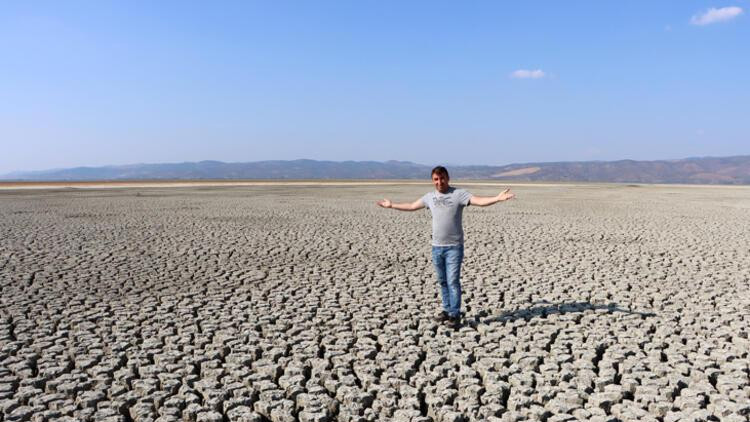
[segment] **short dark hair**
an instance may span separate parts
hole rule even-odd
[[[445,167],[441,166],[437,166],[432,169],[431,173],[431,177],[436,174],[438,174],[438,176],[445,176],[446,179],[450,179],[448,171]]]

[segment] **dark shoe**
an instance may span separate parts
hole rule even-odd
[[[445,311],[441,311],[439,314],[434,317],[434,320],[439,323],[443,323],[449,320],[449,316]]]
[[[461,316],[460,314],[456,316],[448,316],[448,318],[445,322],[446,326],[454,330],[459,330],[462,326],[461,320]]]
[[[451,320],[451,328],[456,331],[463,327],[463,326],[462,322],[460,318],[456,318]]]

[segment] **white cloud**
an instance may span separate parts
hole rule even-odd
[[[528,70],[520,69],[511,73],[510,78],[529,79],[537,79],[545,77],[545,73],[540,69],[534,70]]]
[[[734,18],[743,13],[743,9],[739,7],[733,6],[732,7],[714,8],[709,9],[701,15],[694,15],[691,19],[691,23],[695,25],[706,25],[729,20]]]

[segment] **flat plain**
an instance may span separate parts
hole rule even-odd
[[[625,185],[512,185],[518,199],[486,208],[469,207],[464,214],[466,246],[463,274],[465,325],[456,331],[433,320],[441,303],[430,260],[430,211],[408,213],[378,208],[374,202],[384,197],[401,202],[413,201],[433,187],[426,185],[303,185],[148,187],[0,191],[0,421],[50,420],[165,421],[540,421],[750,421],[750,188]],[[504,186],[455,182],[478,195],[497,194]]]

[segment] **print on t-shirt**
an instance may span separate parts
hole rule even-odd
[[[444,207],[450,207],[453,205],[451,200],[450,199],[450,198],[443,197],[441,198],[437,197],[433,197],[433,205]]]

